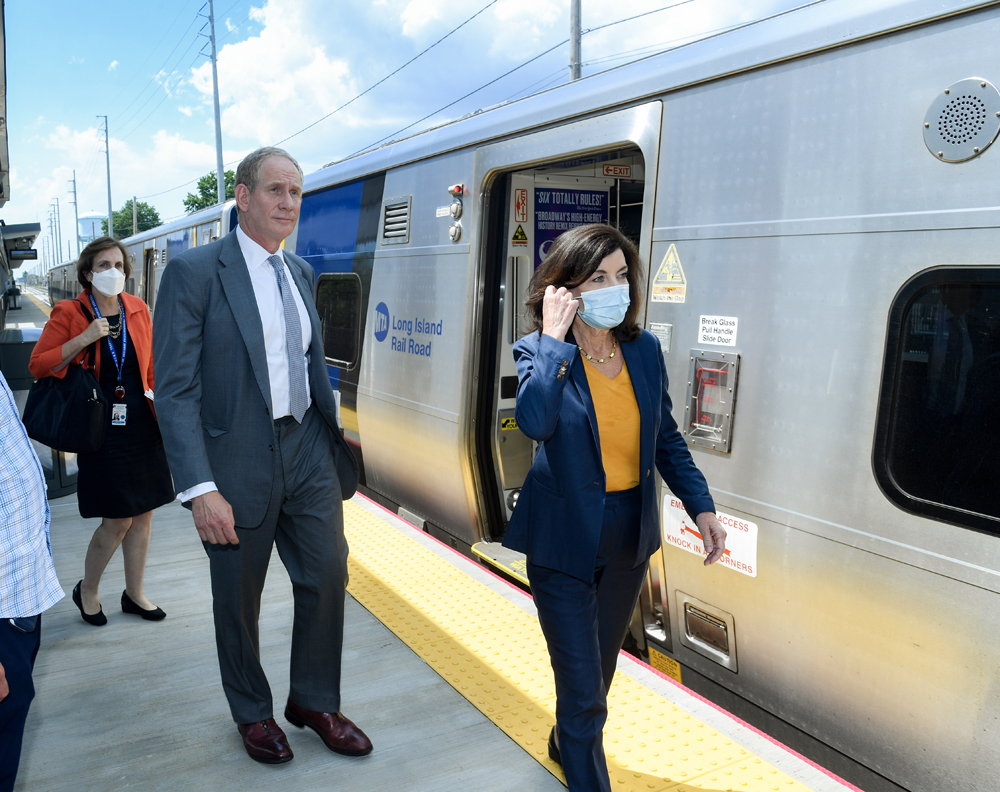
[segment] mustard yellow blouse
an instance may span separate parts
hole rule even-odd
[[[640,414],[627,366],[622,361],[622,370],[614,379],[610,379],[584,358],[585,368],[597,419],[603,465],[606,476],[606,492],[626,491],[640,484]]]

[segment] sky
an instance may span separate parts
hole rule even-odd
[[[385,139],[398,138],[476,110],[552,88],[569,81],[569,0],[215,0],[224,163],[232,170],[243,156],[259,146],[279,144],[297,158],[307,174]],[[216,152],[207,4],[204,0],[110,1],[99,5],[78,0],[5,0],[7,104],[11,197],[0,213],[6,223],[39,222],[48,237],[49,219],[58,200],[62,234],[59,262],[74,257],[72,179],[75,171],[79,213],[107,214],[108,198],[103,116],[107,116],[113,209],[119,209],[133,196],[154,206],[164,221],[184,215],[183,200],[199,177],[216,170]],[[586,77],[719,30],[804,4],[799,0],[582,0],[582,74]],[[500,76],[541,55],[506,77]]]

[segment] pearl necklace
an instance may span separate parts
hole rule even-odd
[[[616,339],[613,339],[612,349],[606,358],[596,358],[587,353],[583,348],[584,347],[578,345],[578,348],[585,358],[589,361],[602,364],[611,359],[615,356]]]

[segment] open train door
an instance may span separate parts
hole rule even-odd
[[[656,174],[663,104],[657,101],[481,146],[476,152],[474,192],[482,194],[482,227],[478,238],[470,241],[481,252],[479,321],[480,335],[476,365],[475,409],[470,411],[474,425],[469,429],[483,526],[482,541],[472,547],[478,558],[526,584],[524,556],[505,549],[499,544],[534,455],[533,443],[518,430],[514,414],[517,378],[511,349],[524,332],[523,309],[529,281],[554,239],[565,230],[591,222],[610,222],[636,241],[643,262],[649,263],[656,181],[645,174]]]

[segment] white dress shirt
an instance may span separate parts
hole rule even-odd
[[[236,234],[242,254],[248,269],[262,323],[272,408],[272,419],[278,419],[290,415],[289,367],[287,354],[284,309],[274,270],[268,260],[272,254],[246,235],[241,227],[237,227]],[[277,254],[281,256],[286,278],[299,315],[302,332],[302,348],[304,353],[308,350],[312,337],[310,320],[298,288],[284,259],[283,252],[279,247]],[[178,494],[177,499],[183,502],[217,489],[214,481],[201,483]],[[305,365],[307,408],[311,403],[308,361]]]

